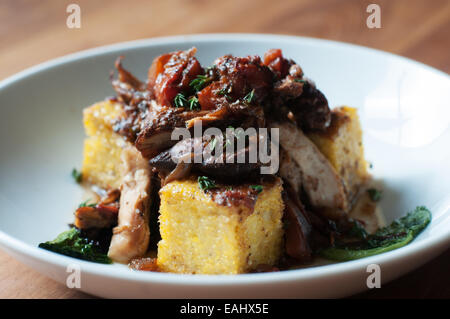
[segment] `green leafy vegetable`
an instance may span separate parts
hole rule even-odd
[[[395,221],[390,225],[380,229],[374,235],[368,235],[366,239],[362,241],[344,244],[337,244],[333,247],[325,249],[320,252],[321,256],[331,260],[345,261],[368,257],[396,249],[404,246],[411,242],[431,221],[431,214],[429,210],[423,206],[417,208],[412,212],[410,212],[405,216]]]
[[[244,101],[249,104],[251,103],[254,97],[255,90],[254,89],[248,93],[244,98]]]
[[[71,173],[71,174],[73,178],[77,183],[81,183],[82,181],[82,173],[80,172],[75,168],[74,167]]]
[[[367,191],[371,199],[371,200],[376,202],[380,200],[381,200],[382,195],[382,191],[372,188],[371,188],[367,190]]]
[[[258,194],[262,192],[263,190],[263,186],[261,185],[253,185],[249,186],[254,190],[257,191]]]
[[[38,247],[51,251],[68,256],[89,261],[100,263],[108,264],[112,262],[105,252],[102,251],[98,243],[81,236],[81,234],[79,230],[75,228],[71,228],[71,229],[60,234],[55,240],[42,243],[40,243]]]
[[[188,104],[188,102],[186,98],[183,93],[179,93],[175,96],[174,101],[174,105],[177,107],[186,107]]]
[[[214,181],[205,176],[199,176],[198,178],[198,182],[200,189],[202,189],[204,191],[208,190],[213,189],[217,186],[216,185]]]
[[[192,80],[189,85],[197,92],[203,89],[211,80],[212,79],[205,75],[199,75],[195,78],[197,79]]]
[[[361,223],[360,221],[354,220],[353,222],[353,226],[350,230],[349,235],[352,237],[363,239],[365,239],[369,236]]]

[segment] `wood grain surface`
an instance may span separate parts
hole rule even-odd
[[[230,32],[289,34],[331,39],[363,45],[387,51],[414,59],[450,73],[450,0],[286,0],[271,1],[267,0],[167,0],[163,1],[83,0],[1,0],[0,7],[0,79],[38,63],[66,54],[97,46],[136,39],[180,34]],[[358,295],[353,298],[450,298],[450,277],[448,271],[450,264],[450,249],[439,257],[417,270],[382,287]],[[24,266],[0,251],[0,298],[90,298],[90,296],[57,283]],[[81,6],[81,29],[69,29],[66,25],[66,6],[72,2]],[[366,25],[366,8],[371,2],[381,6],[381,29],[369,29]]]

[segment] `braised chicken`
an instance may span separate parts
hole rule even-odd
[[[130,148],[123,151],[123,159],[127,173],[123,181],[121,188],[120,206],[118,214],[118,225],[114,228],[108,255],[112,260],[125,263],[135,257],[142,256],[147,250],[150,236],[149,221],[150,208],[151,174],[150,167],[135,148]]]

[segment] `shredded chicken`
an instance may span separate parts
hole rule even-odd
[[[75,220],[74,224],[77,228],[85,230],[95,228],[110,228],[117,225],[118,213],[119,209],[118,207],[119,203],[120,191],[117,189],[113,189],[108,192],[104,198],[97,204],[87,205],[85,204],[80,206],[75,212]]]
[[[108,252],[108,256],[116,262],[126,263],[133,258],[142,256],[146,251],[148,247],[150,235],[149,222],[150,198],[151,176],[150,168],[147,162],[142,156],[133,146],[123,151],[123,160],[125,169],[127,173],[124,178],[121,188],[120,208],[118,218],[118,226],[113,229],[113,234]]]
[[[309,139],[305,136],[301,130],[291,123],[275,123],[271,126],[280,128],[280,146],[288,153],[290,158],[297,164],[301,172],[301,179],[303,188],[307,194],[312,205],[316,207],[331,208],[331,210],[325,210],[326,213],[335,215],[329,217],[334,217],[345,211],[347,207],[345,192],[341,180],[329,162],[325,157]]]

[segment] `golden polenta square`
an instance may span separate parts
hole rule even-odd
[[[95,104],[83,110],[83,119],[85,130],[87,137],[84,143],[84,149],[82,171],[84,181],[94,184],[102,188],[107,189],[118,188],[122,181],[122,163],[121,156],[123,148],[130,144],[123,137],[113,131],[113,122],[123,114],[123,107],[119,103],[107,100]]]
[[[282,217],[284,206],[282,199],[282,183],[278,178],[271,182],[263,184],[262,191],[256,195],[254,205],[246,205],[245,201],[220,203],[212,192],[200,189],[198,182],[194,179],[172,182],[164,186],[160,191],[161,202],[160,209],[160,231],[162,239],[158,245],[158,257],[157,262],[160,269],[167,272],[195,274],[232,274],[245,273],[255,269],[259,265],[274,265],[282,255],[283,237]],[[239,188],[253,188],[250,184]],[[228,194],[218,190],[225,198]]]
[[[307,135],[316,145],[319,149],[327,158],[343,181],[347,193],[347,197],[350,203],[355,199],[361,187],[368,179],[369,175],[367,169],[367,164],[364,157],[364,151],[362,141],[362,132],[356,108],[344,106],[332,110],[332,119],[329,127],[325,132],[313,133]]]

